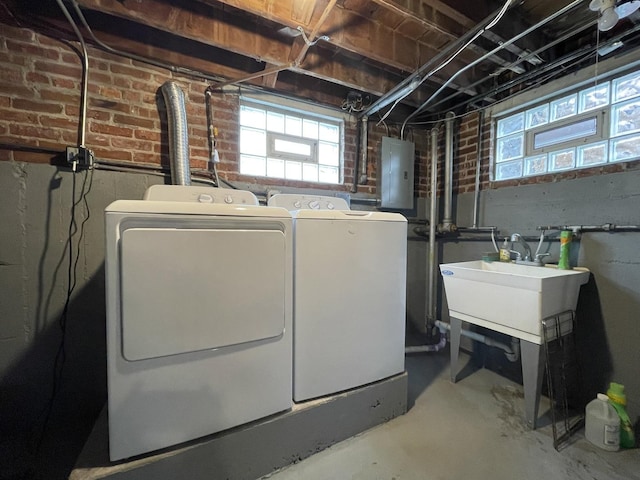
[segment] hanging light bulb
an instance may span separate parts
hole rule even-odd
[[[615,9],[615,0],[590,0],[589,9],[593,11],[600,11],[600,17],[598,20],[598,29],[602,31],[608,31],[614,27],[619,19],[619,17]]]
[[[619,19],[618,15],[613,7],[609,7],[604,10],[601,15],[598,21],[598,26],[599,30],[603,31],[607,31],[612,29],[617,23]]]

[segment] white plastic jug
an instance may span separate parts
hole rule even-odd
[[[620,447],[620,419],[615,410],[610,404],[606,394],[598,393],[597,398],[588,403],[586,407],[585,430],[585,437],[593,444],[605,450],[612,451],[617,451]]]

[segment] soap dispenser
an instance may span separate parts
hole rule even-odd
[[[504,242],[500,249],[499,250],[499,258],[501,262],[510,262],[511,260],[511,246],[508,237],[505,237]]]

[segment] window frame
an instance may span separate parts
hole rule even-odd
[[[527,89],[522,92],[486,107],[485,112],[485,118],[490,119],[489,181],[498,185],[504,181],[496,178],[497,163],[496,160],[497,120],[524,111],[531,110],[553,99],[568,95],[576,91],[587,90],[591,87],[610,81],[609,102],[621,103],[613,96],[617,94],[614,88],[640,69],[640,49],[634,49],[621,54],[602,59],[598,62],[565,76],[531,89]],[[609,167],[616,163],[627,162],[636,162],[639,157],[633,156],[622,158],[614,158],[614,152],[620,157],[621,151],[616,149],[614,143],[624,143],[634,139],[625,136],[621,136],[607,140],[607,159],[603,162],[581,166],[578,168]],[[534,176],[545,175],[539,172],[534,175],[521,176],[513,179],[530,179]],[[638,150],[637,145],[629,144],[628,150]],[[546,175],[555,175],[555,173],[546,171]]]
[[[340,112],[325,108],[286,98],[276,97],[272,95],[258,96],[244,94],[239,96],[238,133],[238,170],[240,174],[271,181],[276,180],[300,182],[322,185],[344,185],[345,171],[345,143],[346,117]],[[261,130],[253,126],[241,125],[241,112],[243,107],[262,109],[265,113],[265,122],[264,129],[266,154],[262,156],[242,151],[242,130],[247,128]],[[299,118],[303,126],[300,136],[269,130],[267,126],[267,120],[268,113],[284,114],[286,123],[286,115]],[[285,152],[277,150],[275,146],[276,140],[290,141],[301,144],[308,144],[311,148],[311,155],[304,155]],[[248,156],[255,160],[264,159],[264,175],[242,172],[242,159]],[[337,146],[337,166],[334,158],[333,163],[323,163],[320,154],[321,144],[327,144]],[[304,120],[310,120],[318,123],[318,133],[317,138],[304,137]],[[283,176],[269,175],[269,159],[284,161]],[[321,139],[321,124],[337,128],[337,137],[335,141]],[[300,178],[287,177],[286,162],[295,162],[299,164],[301,174]],[[337,181],[321,180],[322,169],[337,170]],[[305,179],[305,165],[315,165],[316,179]]]
[[[640,126],[627,132],[614,131],[619,120],[619,113],[626,105],[640,104],[640,87],[636,87],[637,93],[619,99],[617,86],[627,79],[634,79],[640,84],[640,67],[633,70],[608,75],[596,84],[579,84],[570,89],[561,89],[554,95],[548,95],[540,100],[526,103],[519,108],[513,108],[495,116],[492,123],[493,143],[491,158],[491,181],[498,182],[527,178],[542,175],[550,175],[626,161],[640,161],[640,151],[633,155],[634,150],[640,150],[633,142],[640,143]],[[595,132],[585,136],[579,135],[566,140],[535,147],[536,136],[584,121],[590,119],[596,119]],[[563,100],[574,98],[576,112],[557,120],[552,120],[553,105]],[[583,98],[591,91],[606,85],[606,96],[600,105],[587,108]],[[540,126],[530,127],[529,113],[546,106],[548,110],[546,120]],[[515,156],[503,157],[509,150],[501,150],[511,138],[521,138],[522,144],[521,151],[515,152]],[[615,158],[617,145],[626,140],[630,142],[631,155],[622,159]],[[585,153],[590,147],[602,149],[602,159],[585,163]],[[510,119],[517,123],[522,121],[523,127],[505,135],[502,127]],[[564,167],[555,162],[564,155],[569,155],[573,160],[571,166]],[[543,156],[547,156],[541,171],[535,171],[534,162],[541,162]],[[636,123],[635,116],[630,116],[630,122]],[[640,125],[640,114],[637,123]]]
[[[545,153],[547,154],[553,152],[571,147],[576,147],[592,143],[596,143],[608,139],[606,132],[610,132],[609,116],[609,111],[602,108],[598,110],[594,109],[569,117],[553,122],[548,122],[545,124],[524,131],[525,138],[524,143],[524,158],[536,156]],[[596,132],[588,137],[579,137],[556,143],[535,148],[535,138],[538,134],[548,132],[589,119],[590,118],[596,118]]]

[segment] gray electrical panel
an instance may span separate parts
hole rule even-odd
[[[378,176],[378,189],[381,199],[380,207],[394,209],[412,209],[414,205],[414,169],[415,147],[414,143],[388,137],[382,137],[381,160]]]

